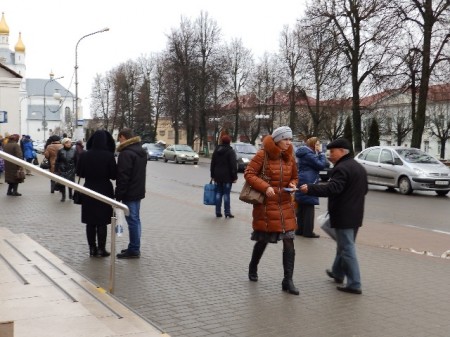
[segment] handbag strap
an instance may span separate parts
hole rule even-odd
[[[267,153],[264,149],[264,155],[263,166],[261,171],[259,175],[257,175],[265,180],[267,179],[267,176],[265,175],[267,160]]]

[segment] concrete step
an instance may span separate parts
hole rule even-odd
[[[93,336],[97,337],[126,336],[140,337],[164,335],[161,330],[139,316],[117,300],[103,289],[97,286],[73,270],[56,256],[24,234],[15,234],[4,228],[0,228],[0,322],[14,321],[14,337]]]

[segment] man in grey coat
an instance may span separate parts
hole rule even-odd
[[[346,286],[338,286],[337,289],[344,292],[355,294],[362,294],[359,265],[356,254],[355,245],[355,241],[358,229],[362,226],[364,212],[365,196],[368,191],[367,175],[365,169],[358,163],[354,159],[350,152],[351,148],[350,142],[342,137],[329,143],[327,147],[330,151],[330,160],[334,165],[329,183],[323,185],[305,184],[300,187],[303,193],[320,197],[328,197],[328,210],[330,218],[330,226],[336,230],[336,236],[337,250],[335,259],[331,270],[326,270],[327,275],[337,283],[343,283],[345,276],[347,279]]]

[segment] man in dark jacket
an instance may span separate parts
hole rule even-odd
[[[224,201],[224,208],[225,218],[235,218],[231,213],[230,204],[230,194],[232,186],[237,180],[237,168],[236,155],[233,149],[230,145],[231,139],[227,134],[221,137],[221,143],[215,150],[212,156],[211,164],[210,166],[211,178],[216,184],[216,217],[222,217],[221,209],[222,197]]]
[[[328,210],[330,218],[330,226],[336,230],[336,236],[337,250],[335,259],[331,270],[326,270],[327,275],[337,283],[343,283],[344,278],[347,277],[347,281],[346,286],[338,286],[337,289],[341,291],[356,294],[362,294],[361,286],[360,273],[358,261],[356,256],[355,241],[358,229],[362,226],[364,211],[365,196],[368,191],[367,175],[365,170],[360,164],[355,161],[350,153],[351,143],[343,137],[331,142],[327,147],[330,151],[330,160],[334,165],[331,175],[330,181],[324,185],[304,184],[300,188],[303,193],[322,197],[328,197]]]
[[[116,257],[120,259],[133,258],[140,258],[140,252],[141,225],[140,216],[140,205],[141,201],[145,196],[146,168],[147,162],[147,153],[142,147],[140,137],[134,136],[131,129],[126,128],[119,132],[118,137],[120,144],[117,149],[119,153],[117,167],[117,174],[115,194],[116,200],[120,201],[127,205],[130,213],[126,218],[128,224],[129,234],[129,243],[128,248],[121,251]]]

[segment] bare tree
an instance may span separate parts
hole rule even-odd
[[[450,38],[449,28],[450,10],[450,1],[446,0],[440,0],[436,1],[430,0],[403,0],[397,2],[397,13],[406,23],[410,24],[413,31],[419,30],[421,34],[416,34],[420,39],[422,44],[419,50],[421,57],[421,74],[419,87],[417,113],[412,116],[413,122],[413,128],[411,146],[420,149],[425,122],[428,91],[430,79],[434,70],[439,63],[450,60],[450,55],[447,48]]]
[[[445,153],[446,143],[449,138],[450,140],[450,114],[449,107],[447,102],[443,103],[434,104],[429,111],[429,117],[430,131],[432,135],[436,137],[439,141],[440,145],[440,158],[445,159]]]
[[[327,19],[337,32],[337,36],[339,47],[347,59],[347,68],[351,76],[352,90],[352,116],[353,136],[355,151],[358,152],[362,150],[361,128],[360,97],[362,86],[370,76],[377,72],[390,55],[386,53],[395,37],[393,30],[395,26],[395,18],[389,0],[344,0],[340,1],[330,0],[323,0],[312,3],[307,9],[308,16]]]
[[[302,89],[300,85],[301,79],[301,63],[305,56],[305,51],[301,47],[299,27],[291,29],[287,25],[283,27],[280,38],[280,57],[284,65],[285,72],[288,79],[289,93],[289,125],[295,134],[298,131],[296,127],[296,110],[297,90]]]
[[[230,44],[225,47],[225,73],[229,90],[235,104],[235,120],[232,138],[234,142],[238,139],[239,133],[240,109],[240,97],[246,87],[250,75],[253,69],[253,58],[250,50],[244,47],[241,39],[233,39]]]

